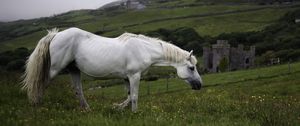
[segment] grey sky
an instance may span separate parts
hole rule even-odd
[[[44,17],[51,16],[51,15],[58,14],[72,10],[85,9],[93,9],[98,8],[103,5],[105,4],[117,0],[0,0],[0,21],[9,21],[21,19],[27,19],[40,17]]]

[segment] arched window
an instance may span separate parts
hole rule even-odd
[[[209,64],[208,68],[211,69],[213,68],[213,66],[212,62],[209,62]]]
[[[249,58],[246,58],[245,63],[248,64],[249,64]]]

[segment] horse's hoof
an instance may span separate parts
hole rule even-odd
[[[81,108],[81,112],[90,112],[93,111],[89,108]]]
[[[138,113],[138,110],[136,109],[132,109],[133,114],[134,113]]]
[[[82,111],[86,112],[90,112],[91,110],[89,106],[88,105],[85,105],[81,106]]]
[[[122,104],[114,103],[113,106],[114,109],[122,110],[127,106],[125,106],[121,103]]]
[[[92,110],[88,107],[88,108],[83,109],[87,112],[91,112]]]

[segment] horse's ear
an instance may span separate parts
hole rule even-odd
[[[191,56],[193,55],[193,50],[191,50],[188,57],[187,56],[187,60],[191,60]]]
[[[189,57],[191,57],[193,53],[193,50],[191,50],[189,54]]]

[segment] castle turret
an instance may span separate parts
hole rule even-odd
[[[203,52],[204,68],[211,72],[219,72],[220,68],[230,70],[234,70],[252,67],[254,66],[255,52],[255,46],[250,46],[250,50],[244,50],[244,46],[240,43],[237,48],[231,48],[231,47],[227,40],[217,40],[217,43],[212,45],[212,48],[203,47]],[[225,68],[227,66],[229,68]],[[226,63],[225,67],[224,66]]]
[[[244,50],[244,45],[240,44],[238,44],[238,50]]]
[[[255,52],[256,48],[255,46],[250,46],[250,50],[253,55],[254,56],[255,56]]]
[[[254,67],[255,65],[255,53],[256,47],[254,46],[250,46],[250,59],[251,57],[250,63],[250,67]]]
[[[212,62],[213,66],[212,64],[212,72],[219,72],[220,68],[219,67],[220,61],[225,58],[228,60],[229,60],[230,50],[230,45],[227,40],[217,40],[217,44],[212,45],[212,56],[213,54]]]

